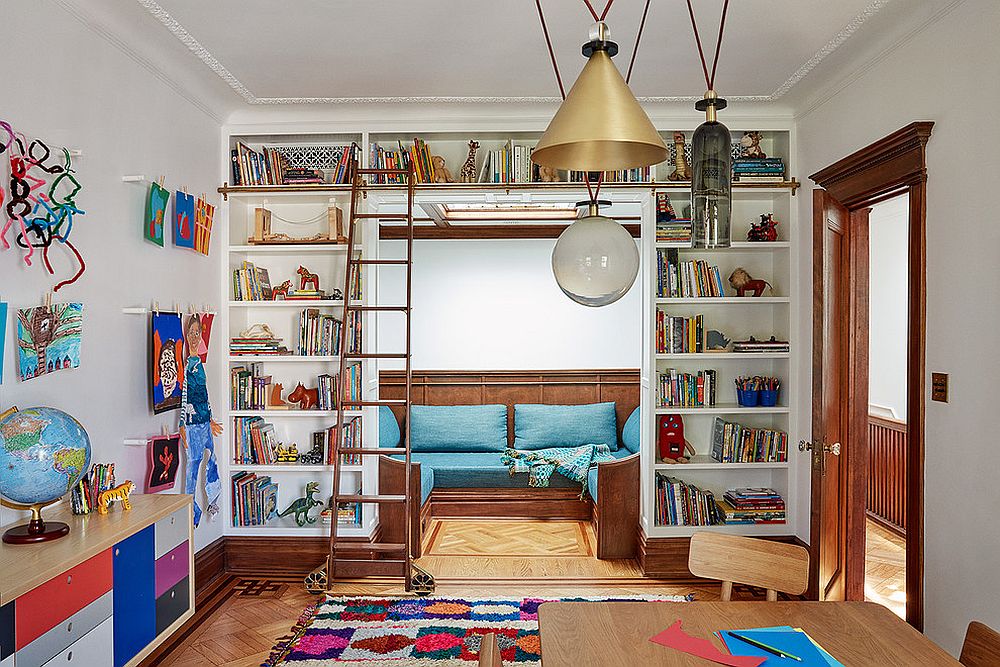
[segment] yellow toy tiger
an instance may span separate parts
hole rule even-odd
[[[97,503],[97,509],[99,514],[107,514],[109,505],[115,501],[121,501],[123,510],[130,510],[129,495],[135,490],[135,486],[133,482],[127,480],[122,484],[98,494]]]

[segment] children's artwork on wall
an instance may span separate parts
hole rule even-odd
[[[194,231],[195,203],[194,196],[185,192],[177,191],[174,196],[173,238],[175,247],[194,248]]]
[[[153,412],[156,414],[180,408],[184,382],[183,369],[183,335],[180,314],[173,312],[154,312],[151,319],[151,383]]]
[[[5,341],[7,326],[7,316],[8,304],[4,302],[0,302],[0,385],[3,381],[4,359],[6,346]]]
[[[214,313],[203,312],[189,314],[184,317],[184,331],[186,347],[186,358],[198,356],[203,364],[207,362],[208,352],[212,326],[214,319]]]
[[[174,488],[180,461],[180,434],[152,437],[147,446],[147,475],[145,487],[145,493],[154,493]]]
[[[18,310],[18,362],[19,376],[22,381],[64,369],[80,367],[83,303],[50,304],[49,305]]]
[[[206,256],[209,254],[209,250],[215,207],[207,202],[204,198],[199,197],[196,202],[195,209],[195,216],[194,249],[198,252]]]
[[[164,223],[170,192],[158,184],[160,183],[152,182],[147,197],[144,224],[144,238],[162,247],[164,244]]]

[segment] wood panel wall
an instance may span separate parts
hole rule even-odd
[[[908,454],[907,437],[907,423],[870,415],[868,421],[868,458],[869,464],[867,498],[867,513],[888,528],[901,535],[905,535],[907,523],[906,500],[907,461]]]
[[[562,404],[574,405],[613,401],[616,405],[617,425],[619,433],[631,412],[640,404],[639,369],[602,369],[598,370],[517,371],[412,371],[412,403],[423,405],[462,405],[503,404],[508,406],[508,442],[513,447],[514,433],[514,404],[521,403]],[[405,372],[396,370],[380,372],[380,394],[382,399],[401,399],[405,397]],[[397,420],[403,425],[403,409],[393,407]]]

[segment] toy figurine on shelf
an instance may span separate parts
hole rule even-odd
[[[293,443],[290,447],[286,448],[280,445],[277,448],[275,457],[277,463],[290,464],[299,463],[299,456],[296,445]]]
[[[674,132],[673,136],[675,156],[674,160],[675,170],[667,176],[669,181],[687,181],[691,179],[690,171],[685,152],[685,136],[683,132]]]
[[[290,504],[285,510],[277,514],[278,517],[284,517],[293,514],[297,525],[301,527],[316,522],[316,518],[308,516],[313,507],[323,505],[322,501],[317,500],[313,496],[317,494],[319,490],[319,484],[314,481],[309,481],[305,488],[305,496],[297,499]]]
[[[295,403],[299,403],[299,410],[309,410],[314,408],[318,403],[318,388],[311,388],[307,389],[302,383],[298,383],[292,392],[288,396],[289,401]]]
[[[329,298],[333,300],[343,300],[343,292],[338,288],[334,288]]]
[[[436,155],[431,157],[432,165],[432,171],[434,175],[434,183],[453,183],[454,179],[449,169],[447,168],[445,160],[442,156]]]
[[[773,214],[761,214],[761,219],[759,224],[751,223],[751,226],[747,233],[747,240],[751,242],[775,242],[777,239],[777,226],[779,222],[773,218]]]
[[[730,344],[731,340],[725,336],[725,334],[718,330],[711,329],[706,332],[706,347],[709,352],[718,352],[725,351]]]
[[[107,514],[109,506],[115,501],[120,501],[123,511],[131,510],[131,506],[129,500],[129,496],[134,490],[136,485],[131,481],[127,480],[123,483],[99,494],[97,500],[97,509],[99,514]]]
[[[741,154],[741,158],[746,159],[765,159],[767,156],[759,145],[763,137],[761,132],[757,131],[749,131],[744,132],[740,140]]]
[[[324,462],[324,449],[322,443],[315,443],[312,447],[310,451],[303,454],[299,455],[299,463],[306,465],[322,465]]]
[[[268,410],[282,410],[287,409],[290,407],[282,398],[283,387],[282,383],[273,383],[267,407]]]
[[[474,183],[476,180],[476,153],[480,145],[477,141],[471,140],[468,145],[469,149],[468,156],[459,173],[459,180],[463,183]]]
[[[539,182],[547,183],[550,182],[560,182],[562,179],[559,170],[555,168],[546,166],[538,166],[538,178]]]
[[[742,297],[746,296],[746,291],[751,291],[753,297],[760,297],[763,293],[765,288],[772,287],[767,281],[753,278],[744,268],[738,266],[729,277],[729,284],[737,291],[737,296]]]
[[[289,290],[291,289],[291,280],[285,280],[284,282],[272,289],[272,300],[277,301],[280,296],[282,300],[287,299]]]
[[[318,275],[309,271],[308,269],[300,265],[296,272],[300,279],[300,290],[304,292],[307,288],[307,285],[311,285],[310,289],[318,292],[320,288],[320,283]]]

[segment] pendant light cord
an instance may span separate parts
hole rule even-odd
[[[553,48],[543,13],[540,0],[535,0],[536,5],[546,43],[560,92],[562,99],[565,100],[566,95],[558,67]]]
[[[604,21],[614,1],[615,0],[608,0],[602,13],[599,16],[589,0],[583,0],[588,9],[596,22]]]
[[[716,48],[711,73],[709,73],[695,17],[691,0],[687,0],[687,4],[698,51],[701,61],[708,91],[709,90],[714,90],[714,83],[721,47],[728,8],[729,4],[729,0],[725,0],[723,8]]]
[[[629,65],[625,79],[627,85],[630,81],[635,62],[639,45],[646,20],[650,4],[650,0],[646,0],[638,31],[632,54],[630,60]]]

